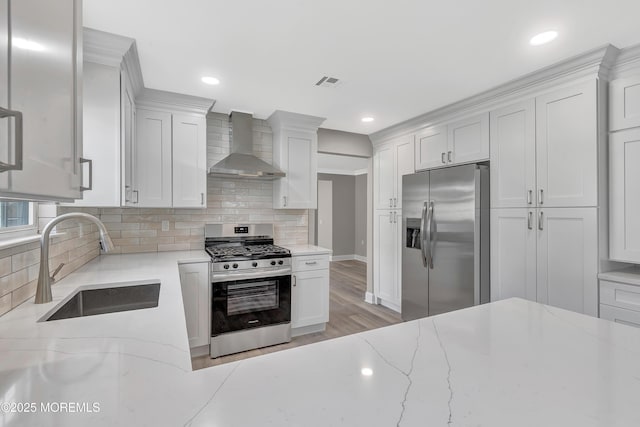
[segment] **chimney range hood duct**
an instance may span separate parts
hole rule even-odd
[[[237,112],[232,112],[229,117],[230,127],[231,154],[210,168],[209,173],[210,176],[226,178],[236,178],[241,177],[268,180],[284,177],[285,173],[253,155],[253,148],[252,114]]]

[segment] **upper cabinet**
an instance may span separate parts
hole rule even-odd
[[[273,131],[273,164],[285,173],[285,177],[273,181],[273,209],[317,209],[317,130],[325,119],[317,117],[282,111],[276,111],[267,119]]]
[[[172,180],[171,171],[172,163],[171,159],[172,153],[172,115],[167,112],[142,109],[137,109],[136,116],[136,135],[134,141],[133,192],[134,203],[138,206],[145,207],[172,207]]]
[[[174,114],[172,118],[172,129],[173,147],[172,164],[173,176],[172,199],[174,207],[190,207],[199,208],[206,207],[206,186],[207,182],[206,147],[206,118],[202,116],[196,117],[183,114]]]
[[[598,205],[598,127],[597,81],[595,79],[584,83],[559,89],[491,112],[491,208],[522,207],[594,207]]]
[[[6,0],[0,3],[0,197],[6,197],[39,200],[73,200],[81,197],[82,177],[81,159],[82,153],[82,88],[79,83],[82,77],[82,13],[80,0],[62,0],[54,2],[43,0],[22,0],[11,2],[11,8]]]
[[[445,125],[441,125],[428,128],[416,134],[415,159],[415,170],[424,170],[433,168],[488,160],[490,148],[489,139],[489,113],[485,113],[469,117]]]
[[[609,125],[611,131],[615,131],[640,126],[640,75],[632,77],[614,80],[610,84],[609,113],[610,111]]]
[[[414,165],[414,135],[410,135],[397,138],[388,143],[378,147],[374,151],[373,165],[374,185],[374,205],[376,209],[400,209],[402,205],[402,176],[415,172]]]

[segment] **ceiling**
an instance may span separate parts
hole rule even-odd
[[[233,109],[252,112],[259,118],[266,118],[276,109],[326,117],[323,127],[367,134],[456,101],[553,63],[607,43],[623,48],[640,42],[640,0],[463,0],[453,1],[413,0],[325,0],[321,2],[306,0],[239,0],[233,1],[203,0],[84,0],[84,26],[136,38],[146,87],[217,99],[214,111],[226,113]],[[548,45],[533,47],[527,43],[533,35],[548,29],[557,29],[559,37]],[[342,83],[330,89],[314,85],[323,75],[337,77]],[[200,81],[204,75],[217,77],[221,82],[218,86],[208,86]],[[372,123],[361,123],[362,116],[375,117]]]

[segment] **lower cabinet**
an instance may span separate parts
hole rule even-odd
[[[377,210],[374,216],[374,269],[373,276],[375,297],[380,304],[399,312],[401,308],[401,266],[402,218],[402,211]]]
[[[561,308],[594,316],[598,315],[598,293],[597,289],[598,259],[598,241],[597,208],[507,209],[492,209],[491,219],[491,301],[512,297],[520,297]]]
[[[198,347],[208,345],[210,341],[210,297],[209,262],[200,262],[198,263],[191,263],[179,264],[179,271],[183,302],[185,313],[186,324],[190,348]]]
[[[329,254],[317,255],[293,256],[291,318],[292,336],[296,336],[324,330],[329,319]]]
[[[600,280],[600,318],[606,319],[619,323],[640,328],[640,286],[605,280]]]

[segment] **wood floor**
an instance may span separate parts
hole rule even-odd
[[[330,268],[330,320],[325,331],[293,338],[291,342],[213,359],[208,356],[203,356],[192,359],[192,365],[194,370],[218,365],[317,342],[391,325],[402,322],[399,314],[382,306],[369,304],[363,301],[366,289],[366,264],[359,261],[333,261]]]

